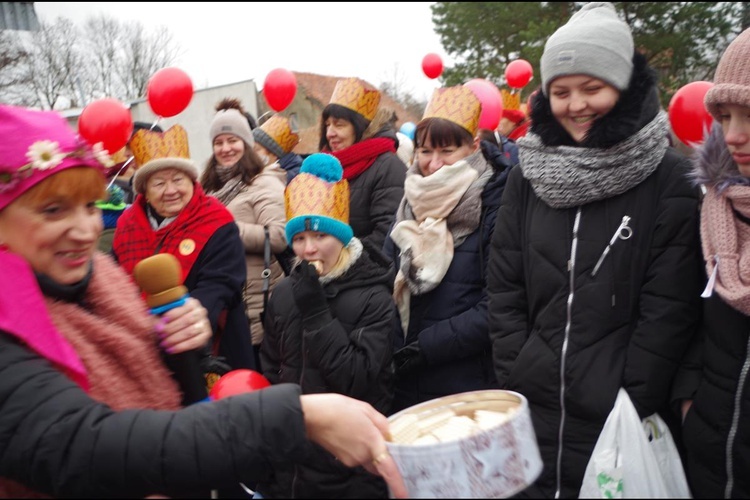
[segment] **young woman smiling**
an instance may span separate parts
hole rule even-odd
[[[625,388],[642,418],[657,411],[675,426],[678,418],[669,412],[669,389],[700,316],[701,260],[698,233],[698,191],[688,181],[689,162],[669,146],[668,118],[659,103],[655,74],[635,47],[629,26],[619,18],[612,3],[587,3],[547,40],[541,62],[542,89],[532,101],[530,133],[518,140],[521,167],[511,172],[498,215],[489,262],[489,317],[495,370],[500,386],[527,396],[544,465],[541,477],[521,496],[551,498],[578,497],[585,467],[621,386]]]
[[[284,232],[285,217],[284,210],[284,191],[286,183],[286,172],[276,163],[265,165],[254,150],[255,140],[239,100],[226,98],[219,103],[210,128],[210,137],[213,143],[213,155],[208,161],[201,177],[201,184],[208,194],[217,198],[232,214],[238,227],[244,250],[244,258],[247,278],[244,284],[243,297],[246,317],[250,327],[256,365],[260,370],[259,351],[263,336],[263,327],[260,316],[264,306],[264,286],[271,292],[283,275],[283,269],[274,256],[288,247]],[[269,277],[265,278],[265,248],[267,239],[271,251],[268,260]]]

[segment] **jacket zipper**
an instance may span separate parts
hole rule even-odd
[[[725,453],[726,455],[726,461],[727,483],[725,489],[724,498],[731,498],[734,484],[733,461],[733,457],[732,452],[738,428],[741,410],[741,399],[748,373],[750,370],[750,337],[746,349],[746,358],[742,367],[734,400],[734,409],[731,427],[728,435]]]
[[[558,445],[556,469],[556,486],[555,499],[559,499],[561,494],[561,472],[564,430],[566,413],[565,404],[565,364],[570,332],[572,324],[572,307],[574,299],[575,281],[575,268],[579,229],[582,210],[581,206],[577,210],[573,230],[573,236],[571,248],[571,256],[568,263],[569,281],[569,285],[570,289],[567,302],[567,320],[565,328],[565,334],[562,346],[560,368],[560,388],[559,397],[561,417],[558,433]]]
[[[630,216],[624,215],[621,222],[608,244],[604,250],[591,273],[591,277],[595,277],[607,256],[610,252],[612,247],[618,239],[625,240],[629,239],[632,235],[632,230],[629,226]]]

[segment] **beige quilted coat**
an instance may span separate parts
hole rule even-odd
[[[261,274],[264,268],[264,226],[268,226],[271,246],[271,290],[283,276],[283,270],[274,257],[273,253],[282,251],[286,248],[285,225],[284,193],[286,182],[286,172],[277,163],[268,166],[227,205],[228,210],[232,213],[239,228],[240,236],[243,242],[246,254],[247,278],[244,296],[247,316],[250,322],[253,345],[259,345],[263,337],[263,328],[259,318],[263,307],[262,278]]]

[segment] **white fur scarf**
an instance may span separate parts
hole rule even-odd
[[[430,176],[424,177],[415,169],[411,169],[405,181],[405,198],[413,213],[414,219],[405,219],[398,221],[390,235],[394,242],[400,249],[401,265],[394,284],[394,297],[399,308],[405,335],[408,327],[409,315],[410,294],[423,294],[435,288],[442,280],[452,261],[454,250],[454,238],[448,227],[447,218],[456,208],[469,188],[479,177],[479,172],[466,161],[462,160],[452,165],[443,167]]]

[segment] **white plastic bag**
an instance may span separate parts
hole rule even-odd
[[[664,421],[656,414],[652,415],[641,421],[626,391],[621,388],[612,410],[607,419],[593,451],[585,472],[579,496],[583,498],[690,498],[690,494],[680,458],[672,437]]]

